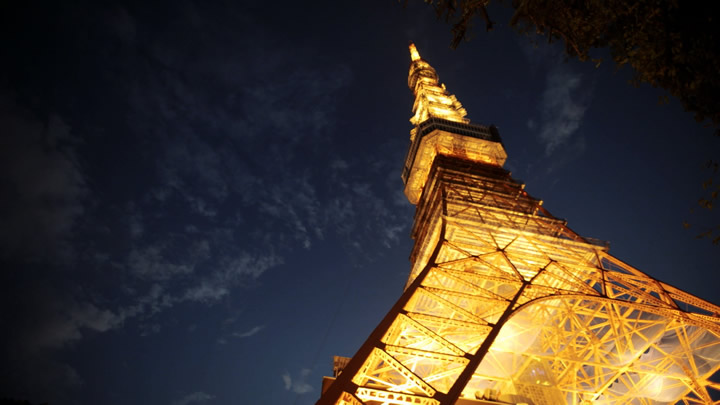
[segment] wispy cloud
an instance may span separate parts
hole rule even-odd
[[[286,372],[281,376],[283,381],[285,390],[290,390],[292,387],[292,379],[289,373],[287,372]]]
[[[49,290],[46,290],[43,299],[48,300],[46,304],[50,308],[35,308],[43,312],[36,312],[38,322],[37,327],[29,329],[23,346],[33,351],[48,348],[55,348],[62,347],[80,339],[85,331],[104,332],[120,326],[123,321],[123,317],[109,310],[100,308],[90,302],[78,302],[70,297],[62,298]],[[51,308],[63,308],[63,311],[57,311]]]
[[[124,9],[109,10],[107,30],[124,56],[105,67],[100,59],[96,68],[112,71],[112,82],[100,82],[103,98],[123,101],[122,140],[132,152],[133,165],[121,168],[128,182],[116,185],[110,178],[91,177],[108,171],[107,156],[75,156],[83,150],[72,136],[80,129],[69,127],[59,115],[37,118],[21,113],[11,101],[0,97],[0,122],[13,135],[0,137],[0,170],[2,194],[18,197],[0,200],[0,256],[30,247],[40,257],[49,250],[78,251],[90,258],[71,271],[91,273],[86,286],[62,285],[38,296],[18,312],[11,341],[26,351],[39,352],[71,346],[87,336],[115,330],[131,323],[142,334],[154,333],[164,327],[158,315],[183,303],[212,305],[240,291],[286,261],[298,249],[313,249],[321,241],[333,237],[368,261],[396,243],[408,223],[395,193],[388,199],[386,184],[372,184],[357,173],[372,176],[391,171],[397,188],[396,162],[403,156],[388,156],[383,146],[372,161],[352,154],[328,156],[343,140],[335,134],[338,101],[353,79],[352,69],[341,62],[318,61],[320,55],[287,47],[265,47],[254,31],[253,40],[234,42],[238,53],[212,47],[227,40],[214,30],[192,35],[193,41],[169,41],[160,34],[151,41],[140,41],[147,30]],[[86,142],[117,142],[101,111],[98,115],[68,122],[85,127]],[[245,329],[229,328],[222,340],[250,338],[262,332],[264,324]],[[301,394],[312,389],[305,379],[311,371],[303,370],[296,376],[287,375],[290,389]],[[90,161],[102,170],[84,170],[78,162]],[[11,301],[26,302],[30,286]],[[184,21],[196,31],[204,29],[193,21]],[[100,274],[113,280],[93,284]],[[48,285],[65,275],[48,275]],[[210,399],[195,392],[195,402]],[[112,118],[119,112],[111,105]],[[75,89],[76,82],[62,84]]]
[[[215,396],[201,391],[197,391],[186,395],[181,398],[176,400],[172,402],[172,405],[187,405],[195,403],[199,404],[203,404],[214,399]]]
[[[310,369],[304,369],[306,368],[300,370],[300,372],[294,379],[289,372],[286,372],[281,375],[284,384],[285,390],[291,391],[297,394],[303,394],[311,392],[314,390],[313,385],[309,384],[307,381],[312,372]]]
[[[573,72],[567,67],[561,65],[553,68],[548,72],[546,79],[546,86],[542,96],[542,121],[540,125],[539,137],[545,146],[546,155],[550,155],[560,146],[568,142],[581,126],[588,102],[588,95],[583,93],[581,89],[582,75]]]
[[[211,273],[201,280],[199,284],[186,290],[183,296],[184,300],[207,302],[218,300],[229,293],[229,288],[241,285],[243,281],[256,279],[269,269],[283,263],[284,259],[280,256],[270,251],[260,254],[252,254],[245,252],[241,252],[237,255],[225,257],[219,261],[217,270]]]
[[[258,325],[244,332],[235,332],[232,334],[234,337],[241,338],[251,337],[259,332],[264,329],[265,325]]]
[[[186,273],[174,271],[175,267],[170,267],[169,271],[164,257],[160,259],[162,264],[154,264],[148,267],[153,270],[153,280],[160,281],[153,284],[147,294],[137,297],[135,303],[120,309],[119,314],[123,320],[143,314],[152,315],[168,309],[181,302],[197,302],[211,304],[230,294],[232,289],[243,285],[244,281],[257,279],[267,270],[283,263],[283,258],[271,252],[256,254],[240,251],[234,255],[224,257],[215,262],[212,271],[203,275],[196,275],[186,279],[192,285],[182,290],[175,289],[170,292],[162,285],[173,277],[185,277]]]
[[[224,174],[222,168],[223,158],[209,144],[198,137],[189,134],[179,142],[174,142],[166,149],[164,158],[160,160],[158,169],[160,185],[153,193],[160,201],[166,200],[171,193],[178,193],[192,211],[202,216],[211,217],[217,215],[218,207],[228,197],[230,176]]]
[[[71,402],[68,395],[83,384],[83,377],[71,366],[48,354],[60,349],[74,346],[82,340],[85,336],[109,331],[120,327],[123,323],[123,316],[92,302],[86,297],[77,297],[73,295],[84,295],[81,288],[74,294],[41,279],[29,281],[33,284],[29,286],[22,280],[0,294],[0,318],[5,326],[0,341],[4,349],[4,358],[0,368],[0,372],[3,376],[3,395],[27,398],[29,393],[38,398],[56,398],[58,402]]]
[[[146,247],[131,250],[128,259],[128,265],[131,271],[137,276],[144,279],[157,280],[167,280],[179,276],[191,274],[194,269],[194,264],[185,262],[175,263],[169,262],[166,254],[163,254],[163,248],[154,244]]]
[[[18,106],[3,94],[0,98],[0,127],[4,133],[0,137],[0,193],[3,197],[0,202],[0,257],[14,256],[38,260],[70,258],[72,247],[70,243],[77,220],[85,211],[85,200],[89,192],[86,183],[86,178],[75,157],[77,140],[71,133],[71,129],[60,116],[53,114],[48,117],[38,117]]]
[[[543,81],[544,85],[541,97],[538,103],[540,116],[528,119],[526,125],[529,130],[535,133],[544,146],[546,156],[559,154],[558,150],[569,148],[571,152],[578,152],[581,148],[577,147],[578,141],[573,139],[581,129],[585,113],[591,101],[592,95],[592,86],[587,83],[588,79],[578,72],[574,64],[568,61],[563,48],[556,43],[551,44],[543,43],[533,44],[523,39],[519,44],[524,53],[532,75]]]
[[[160,324],[158,323],[152,323],[150,324],[140,324],[139,326],[140,332],[140,336],[148,336],[150,335],[159,333],[162,328]]]
[[[271,186],[267,190],[259,192],[259,211],[276,221],[280,226],[287,228],[288,234],[293,235],[294,239],[300,242],[305,249],[309,249],[312,245],[312,239],[323,235],[322,228],[323,224],[319,214],[321,210],[321,203],[318,199],[314,185],[310,183],[308,175],[286,179]]]

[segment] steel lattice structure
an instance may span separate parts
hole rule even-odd
[[[710,379],[720,368],[720,308],[653,278],[610,255],[606,247],[577,234],[552,215],[502,168],[506,155],[496,129],[469,123],[459,102],[440,84],[436,73],[411,44],[411,64],[408,84],[416,96],[410,146],[403,174],[406,196],[417,208],[412,234],[416,244],[411,255],[412,269],[404,293],[350,361],[338,367],[339,375],[327,388],[317,404],[542,404],[719,404],[720,384]]]

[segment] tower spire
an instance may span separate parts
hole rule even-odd
[[[421,58],[414,43],[412,42],[410,42],[409,47],[411,56],[411,60],[414,61],[421,59]]]
[[[410,120],[412,124],[417,125],[431,117],[441,118],[450,121],[468,123],[470,119],[464,118],[467,113],[455,96],[448,92],[444,85],[439,82],[439,78],[436,72],[427,61],[421,58],[419,53],[414,43],[410,43],[409,47],[412,62],[411,63],[408,81],[408,85],[415,95],[415,102],[413,108],[414,115]]]
[[[409,44],[411,59],[408,80],[408,85],[415,95],[415,99],[412,111],[414,115],[410,120],[415,126],[410,133],[411,144],[406,160],[402,176],[405,186],[405,194],[411,203],[417,203],[427,180],[430,169],[436,156],[441,155],[458,157],[466,160],[502,166],[507,157],[496,128],[473,124],[465,117],[466,111],[458,100],[439,82],[439,78],[434,68],[421,57],[414,44]]]

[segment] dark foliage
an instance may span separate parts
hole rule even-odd
[[[686,110],[694,113],[697,121],[709,123],[717,129],[720,124],[720,32],[720,14],[712,2],[669,0],[639,0],[630,2],[622,0],[513,0],[512,5],[515,12],[509,24],[522,33],[535,33],[546,36],[549,41],[562,40],[568,55],[583,60],[590,60],[590,51],[595,48],[608,48],[617,65],[631,65],[635,72],[635,84],[647,83],[664,89],[679,99]],[[488,30],[494,27],[486,7],[490,1],[464,0],[425,0],[433,5],[439,17],[452,24],[453,37],[452,46],[456,48],[462,40],[467,39],[474,19],[478,17],[483,19]]]

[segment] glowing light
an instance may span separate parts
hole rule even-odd
[[[412,61],[416,61],[422,58],[420,56],[415,46],[413,43],[410,43],[409,47]]]

